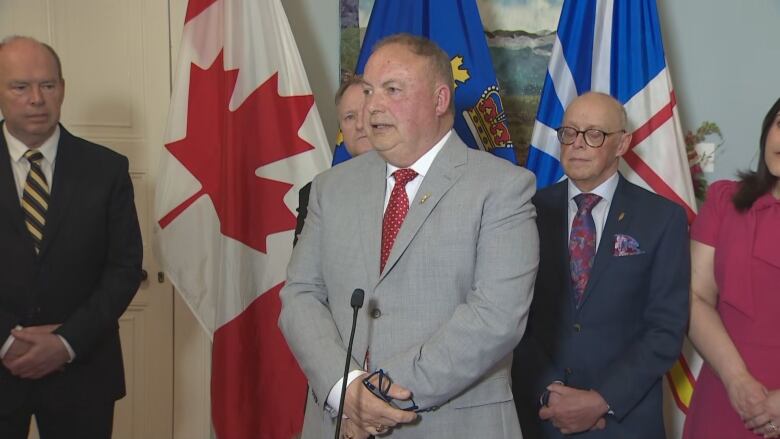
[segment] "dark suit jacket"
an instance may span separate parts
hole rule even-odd
[[[61,370],[39,380],[22,380],[12,375],[0,364],[0,413],[8,413],[33,392],[56,406],[115,400],[125,395],[124,375],[118,330],[118,319],[131,301],[140,283],[142,252],[140,232],[126,158],[106,148],[76,137],[62,128],[55,164],[51,197],[40,255],[35,254],[32,239],[26,229],[4,136],[0,134],[0,290],[0,340],[4,341],[16,325],[28,326],[57,323],[62,325],[56,332],[67,340],[76,353],[76,360]]]
[[[662,377],[678,357],[688,320],[690,264],[686,215],[680,206],[630,183],[620,176],[597,252],[582,306],[576,310],[569,272],[567,180],[538,192],[534,198],[540,237],[540,265],[526,334],[514,353],[513,390],[525,438],[563,437],[550,423],[538,419],[539,399],[546,386],[555,380],[565,381],[571,387],[598,390],[614,411],[614,416],[607,416],[607,430],[582,434],[574,437],[601,438],[661,439],[665,437],[662,412]],[[620,256],[614,255],[617,234],[628,235],[636,239],[643,254]]]

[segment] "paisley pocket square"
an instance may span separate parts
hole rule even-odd
[[[641,249],[637,240],[630,235],[616,234],[615,237],[613,252],[613,256],[628,256],[644,254],[645,252]]]

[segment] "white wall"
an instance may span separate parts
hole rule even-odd
[[[725,143],[716,155],[715,172],[706,175],[710,181],[734,177],[736,171],[755,166],[761,120],[772,104],[780,95],[780,0],[657,0],[667,57],[676,91],[683,128],[693,130],[706,120],[716,122],[724,133]],[[338,130],[334,112],[333,97],[338,85],[339,39],[339,0],[284,0],[284,5],[304,62],[329,139],[332,143]]]
[[[734,178],[736,171],[755,167],[762,118],[780,95],[780,0],[658,0],[667,57],[676,91],[682,122],[685,129],[693,130],[706,120],[716,122],[723,132],[725,143],[716,155],[715,172],[706,175],[710,181],[726,178]]]

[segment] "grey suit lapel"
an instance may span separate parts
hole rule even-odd
[[[361,217],[360,224],[361,229],[359,236],[363,243],[362,247],[364,254],[363,258],[368,278],[374,285],[378,280],[379,276],[380,256],[384,199],[386,187],[386,164],[377,154],[369,153],[373,155],[369,159],[367,165],[360,171],[364,173],[365,188],[356,188],[359,192],[359,197]]]
[[[467,146],[453,133],[447,142],[434,160],[415,197],[410,203],[408,214],[399,231],[384,270],[379,277],[380,282],[393,267],[409,245],[427,218],[442,198],[458,179],[464,171],[462,165],[466,163]]]
[[[603,274],[612,259],[615,235],[624,233],[632,218],[632,212],[630,208],[630,198],[625,194],[626,186],[626,182],[621,175],[611,204],[607,219],[596,254],[588,283],[584,294],[583,305],[590,297]]]

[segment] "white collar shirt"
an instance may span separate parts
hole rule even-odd
[[[428,172],[434,160],[452,134],[453,130],[450,130],[427,152],[413,164],[409,167],[417,172],[418,176],[406,184],[406,192],[411,205],[420,187],[425,176]],[[386,209],[393,189],[395,185],[395,179],[392,174],[400,168],[387,163],[386,182],[386,189],[384,201],[384,209]]]
[[[3,124],[3,133],[6,143],[16,184],[17,192],[20,202],[22,198],[25,182],[30,169],[30,162],[23,156],[29,148],[23,142],[11,135],[7,128],[7,124]],[[41,168],[51,193],[53,186],[53,178],[55,162],[61,133],[58,125],[54,132],[37,150],[43,154],[43,158],[41,162]]]

